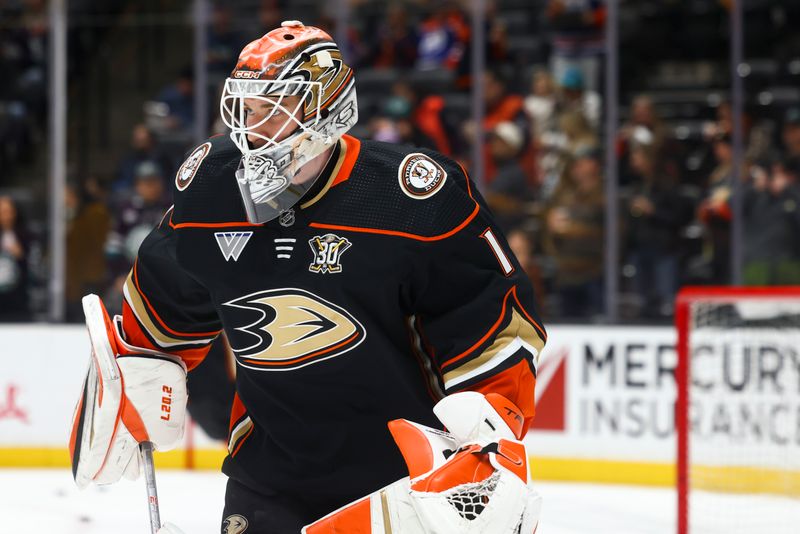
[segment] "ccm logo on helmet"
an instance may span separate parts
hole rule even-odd
[[[233,73],[233,77],[239,79],[258,79],[262,73],[256,71],[244,70],[238,70]]]

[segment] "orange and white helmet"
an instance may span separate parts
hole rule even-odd
[[[298,184],[291,181],[302,166],[329,148],[357,122],[358,116],[353,70],[343,62],[340,50],[327,33],[315,27],[305,26],[300,21],[284,21],[281,26],[249,44],[242,50],[235,68],[226,81],[220,104],[222,119],[231,130],[230,137],[244,155],[236,175],[250,222],[261,223],[271,220],[290,208],[312,187],[314,179]],[[247,114],[255,102],[267,110],[256,124],[248,124]],[[263,126],[268,122],[274,125],[267,134]],[[300,97],[297,103],[288,103],[292,96]]]

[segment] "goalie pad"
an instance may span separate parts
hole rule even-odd
[[[507,439],[497,434],[516,434],[504,418],[492,406],[516,407],[499,395],[490,402],[481,393],[455,394],[440,402],[434,410],[437,415],[451,421],[460,414],[466,418],[458,427],[459,437],[402,419],[390,422],[389,427],[409,468],[409,476],[344,507],[305,527],[302,532],[308,534],[531,534],[537,529],[542,499],[531,486],[524,444],[513,438]],[[460,438],[466,436],[477,438],[476,442],[462,444]],[[463,395],[465,403],[460,407],[458,397]],[[492,426],[500,432],[493,435]],[[517,419],[509,415],[512,424]]]
[[[124,475],[132,480],[139,476],[138,443],[145,441],[151,441],[157,450],[168,450],[178,444],[183,434],[187,398],[186,383],[186,368],[180,359],[153,351],[130,346],[121,339],[115,323],[111,321],[100,299],[95,295],[87,295],[82,301],[92,349],[90,361],[82,392],[74,413],[69,445],[74,479],[79,488],[84,488],[91,482],[106,484],[118,481]]]

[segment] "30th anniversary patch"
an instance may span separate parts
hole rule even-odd
[[[423,199],[431,197],[442,187],[446,180],[447,174],[441,166],[429,157],[420,153],[412,153],[405,157],[399,168],[398,177],[401,188],[406,195],[415,199]]]

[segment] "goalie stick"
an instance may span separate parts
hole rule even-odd
[[[139,447],[148,497],[148,508],[151,530],[151,534],[184,534],[184,532],[174,525],[168,522],[161,525],[160,514],[160,509],[158,500],[153,457],[153,452],[154,448],[152,442],[142,442]]]
[[[161,526],[159,505],[158,500],[153,457],[153,444],[150,442],[143,442],[139,445],[148,499],[148,509],[151,528],[151,534],[157,534]]]

